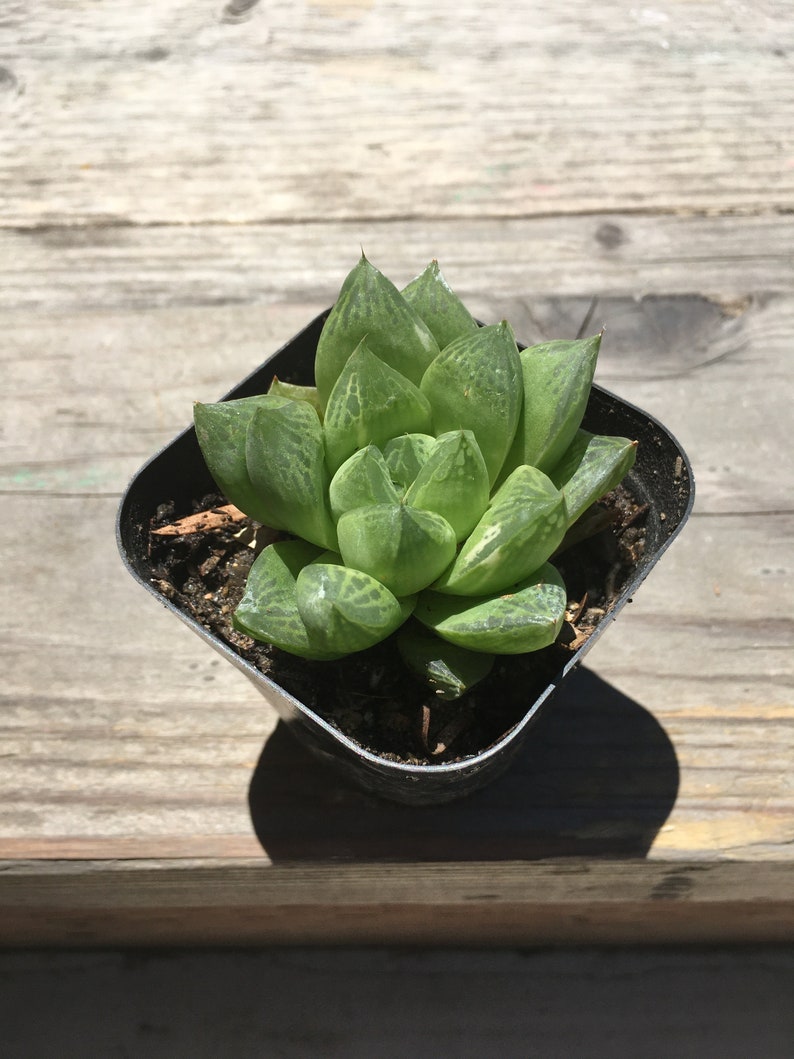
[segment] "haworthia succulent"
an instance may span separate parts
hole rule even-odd
[[[616,487],[624,478],[633,465],[636,457],[637,442],[621,437],[595,435],[580,429],[562,459],[550,473],[550,479],[564,492],[569,525],[573,524],[589,506]]]
[[[488,505],[489,493],[488,472],[482,455],[473,433],[467,429],[442,434],[405,495],[405,502],[415,507],[436,512],[444,517],[452,526],[457,542],[462,541],[474,527]]]
[[[453,564],[433,586],[437,591],[457,595],[481,595],[500,591],[524,577],[537,568],[551,556],[563,538],[568,523],[563,495],[543,473],[534,467],[522,466],[513,473],[496,493],[490,506],[464,544]]]
[[[399,600],[379,581],[363,572],[340,565],[315,562],[302,568],[297,578],[296,587],[297,606],[305,626],[315,642],[321,644],[330,653],[352,653],[363,650],[381,641],[393,632],[409,617],[415,603],[415,598]]]
[[[233,623],[237,629],[256,639],[266,641],[286,651],[308,659],[323,660],[340,657],[348,653],[345,648],[330,650],[323,639],[307,628],[298,610],[296,582],[301,570],[321,554],[320,549],[303,540],[277,542],[264,549],[256,559],[251,568],[243,597],[233,614]]]
[[[337,380],[350,356],[364,337],[373,353],[418,386],[427,367],[440,350],[428,327],[391,282],[362,256],[358,264],[346,278],[336,302],[324,325],[318,344],[315,365],[316,382],[321,402],[325,405]]]
[[[255,519],[300,538],[271,545],[254,562],[233,622],[241,631],[305,658],[328,660],[366,648],[400,629],[399,644],[405,663],[442,698],[463,695],[491,667],[493,654],[533,652],[553,642],[563,619],[566,590],[548,559],[583,531],[582,511],[621,480],[634,462],[636,445],[627,439],[593,435],[581,429],[601,338],[543,343],[520,353],[508,323],[479,327],[447,284],[435,261],[401,293],[363,257],[347,278],[321,335],[316,358],[317,387],[274,381],[268,395],[195,407],[197,437],[213,477],[230,500]],[[415,623],[402,627],[420,592]]]
[[[546,563],[536,572],[506,592],[472,598],[447,596],[431,591],[422,592],[413,614],[417,619],[445,640],[469,650],[506,654],[520,654],[540,649],[553,643],[561,629],[567,603],[565,587],[557,569]]]
[[[306,402],[287,401],[283,405],[260,407],[251,418],[246,435],[246,464],[250,478],[268,513],[267,522],[270,526],[286,530],[324,548],[336,549],[336,532],[330,513],[327,497],[329,479],[322,428],[315,409]]]
[[[514,336],[509,324],[503,323],[480,328],[475,333],[456,340],[446,347],[428,368],[422,380],[421,388],[432,406],[433,424],[436,434],[463,428],[474,433],[488,469],[489,481],[493,484],[513,441],[522,405],[521,364]]]
[[[601,334],[583,340],[546,342],[522,350],[520,354],[524,401],[514,443],[502,469],[502,478],[520,464],[530,464],[548,472],[558,463],[573,439],[582,421],[590,392],[601,340]]]
[[[321,421],[323,417],[323,409],[316,386],[309,386],[282,381],[274,376],[268,391],[269,395],[282,397],[298,401],[304,401],[311,405],[316,410]]]
[[[468,334],[476,332],[478,325],[468,310],[449,286],[439,267],[438,262],[434,260],[426,267],[424,271],[403,289],[403,295],[406,300],[429,327],[438,345],[442,350],[454,340]]]
[[[207,466],[219,488],[232,503],[245,513],[259,522],[266,523],[269,516],[268,506],[258,493],[249,476],[245,458],[246,438],[248,426],[256,411],[262,408],[282,408],[288,403],[283,397],[262,395],[241,399],[208,404],[196,403],[193,412],[196,435]]]
[[[353,453],[339,468],[331,481],[329,489],[329,500],[333,518],[337,520],[347,511],[360,507],[375,504],[400,502],[400,496],[392,481],[389,469],[381,452],[375,445],[369,445]]]
[[[428,433],[431,421],[429,401],[413,383],[375,356],[363,340],[348,360],[334,386],[327,404],[324,424],[327,458],[332,474],[355,451],[371,443],[381,448],[394,435],[410,432]]]
[[[401,656],[410,670],[433,689],[438,697],[447,700],[457,699],[489,674],[495,661],[494,654],[470,651],[443,640],[424,629],[416,622],[409,622],[400,629],[397,638],[397,645]]]
[[[435,446],[436,440],[432,435],[418,433],[408,433],[393,438],[387,442],[382,451],[393,482],[405,490],[411,485]]]
[[[431,583],[451,562],[455,553],[455,535],[449,523],[442,517],[432,512],[415,509],[403,504],[379,504],[350,511],[341,516],[338,524],[339,548],[346,565],[370,573],[399,597],[413,594]]]

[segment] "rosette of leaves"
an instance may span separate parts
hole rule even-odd
[[[601,338],[550,342],[520,350],[508,322],[480,327],[446,282],[435,261],[401,292],[363,257],[346,279],[322,330],[316,354],[314,387],[273,382],[268,394],[195,407],[195,428],[206,462],[220,489],[246,514],[285,535],[258,554],[233,620],[238,630],[308,659],[330,660],[365,649],[396,633],[399,650],[408,667],[446,698],[456,698],[487,674],[496,655],[532,652],[550,645],[560,633],[567,601],[563,579],[550,561],[573,524],[592,503],[616,486],[632,465],[636,446],[628,439],[593,435],[581,429]]]

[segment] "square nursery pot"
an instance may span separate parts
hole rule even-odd
[[[639,441],[636,463],[624,483],[635,500],[644,507],[644,550],[622,575],[613,605],[595,626],[587,641],[558,660],[555,669],[546,672],[539,687],[529,688],[523,714],[508,730],[481,751],[444,763],[408,764],[362,747],[237,653],[235,649],[165,597],[157,587],[154,564],[149,554],[149,526],[160,505],[173,502],[176,517],[193,511],[193,501],[218,491],[200,452],[194,429],[190,426],[141,468],[129,485],[120,505],[117,524],[117,539],[122,558],[133,577],[188,626],[247,675],[299,739],[313,752],[365,789],[390,800],[417,805],[447,802],[483,787],[504,772],[525,741],[535,720],[564,680],[571,675],[592,645],[611,623],[683,527],[694,502],[694,485],[689,461],[675,438],[652,416],[594,384],[582,426],[593,432],[630,437]],[[224,400],[265,393],[274,374],[286,381],[312,384],[314,356],[326,313],[314,321],[225,396]]]

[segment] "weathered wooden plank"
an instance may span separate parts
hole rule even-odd
[[[24,226],[101,221],[148,223],[425,217],[525,216],[605,210],[774,211],[794,206],[793,88],[787,57],[794,41],[791,21],[770,10],[721,2],[674,3],[651,9],[620,0],[603,19],[583,0],[571,0],[564,10],[550,0],[530,5],[457,3],[343,4],[251,5],[245,22],[223,16],[228,4],[200,5],[174,0],[151,11],[129,0],[100,8],[84,1],[68,6],[49,0],[32,11],[21,2],[4,5],[0,90],[6,125],[0,181],[0,211],[6,224]]]
[[[244,305],[296,304],[321,309],[330,304],[363,245],[372,262],[398,283],[407,283],[431,258],[438,258],[450,282],[472,308],[489,318],[491,301],[541,295],[583,299],[582,317],[593,296],[704,295],[735,301],[752,292],[791,292],[794,287],[794,218],[769,215],[725,218],[644,216],[619,213],[588,216],[490,220],[469,219],[384,222],[360,219],[347,224],[331,223],[133,227],[97,226],[0,232],[0,310],[20,310],[42,313],[213,307],[220,321],[234,319]]]
[[[794,937],[794,913],[790,901],[790,870],[769,865],[751,880],[741,865],[679,865],[673,868],[618,861],[580,863],[572,859],[563,871],[556,865],[504,863],[495,874],[487,863],[459,865],[282,866],[263,872],[257,865],[208,868],[200,864],[150,869],[145,864],[72,870],[13,867],[0,878],[0,932],[7,943],[19,945],[74,944],[182,944],[302,942],[420,944],[431,941],[462,945],[599,943],[605,940],[656,942],[781,941]]]

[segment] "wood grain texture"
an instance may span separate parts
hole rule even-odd
[[[792,934],[794,879],[792,544],[794,538],[789,423],[794,380],[794,141],[792,133],[791,23],[772,6],[677,1],[649,9],[619,2],[597,16],[585,5],[385,5],[331,0],[287,6],[184,3],[26,6],[13,0],[0,12],[0,487],[0,659],[0,939],[10,943],[385,941],[496,943],[771,940]],[[522,341],[576,334],[585,319],[606,330],[598,381],[658,416],[679,437],[696,470],[698,502],[688,527],[546,717],[509,775],[464,803],[421,811],[386,805],[350,788],[305,754],[247,682],[140,591],[121,566],[113,537],[114,510],[131,473],[189,422],[192,401],[217,398],[329,304],[362,244],[376,265],[404,284],[434,256],[475,313],[486,320],[510,319]]]
[[[150,11],[129,0],[100,8],[83,0],[68,6],[49,0],[32,11],[21,1],[5,4],[2,97],[6,125],[0,211],[12,226],[108,222],[151,224],[420,217],[509,217],[611,210],[778,211],[794,207],[792,25],[774,3],[674,2],[648,8],[623,0],[610,4],[607,18],[582,0],[561,7],[552,0],[531,4],[424,3],[254,5],[247,21],[225,20],[223,0],[200,4],[171,0]]]
[[[118,495],[139,463],[188,424],[193,400],[213,400],[294,334],[332,299],[330,292],[325,300],[308,296],[296,303],[150,307],[81,311],[77,328],[74,315],[62,310],[36,314],[19,310],[2,314],[5,389],[0,395],[0,409],[6,429],[0,440],[0,492],[18,495]],[[607,327],[597,376],[600,383],[657,415],[679,437],[697,467],[698,513],[708,516],[791,511],[788,466],[777,457],[787,444],[769,402],[783,399],[792,379],[790,336],[794,327],[794,300],[789,294],[756,292],[738,296],[606,294],[573,296],[506,289],[483,273],[480,293],[470,299],[485,320],[510,319],[522,340],[530,342],[551,334],[574,335],[590,311],[594,327]],[[782,394],[770,396],[769,379]],[[113,400],[120,389],[124,400]]]
[[[498,220],[471,219],[380,222],[364,218],[345,223],[332,223],[118,227],[110,226],[46,227],[29,231],[0,231],[0,310],[38,313],[126,310],[132,312],[201,307],[210,328],[216,311],[218,320],[235,320],[252,306],[305,306],[316,313],[330,304],[363,245],[373,263],[398,283],[406,283],[436,256],[451,284],[474,310],[489,319],[489,297],[517,299],[541,295],[583,298],[582,319],[592,296],[697,295],[725,298],[733,305],[754,292],[790,292],[794,287],[794,217],[701,217],[635,216],[620,212],[606,215]],[[160,317],[138,320],[138,326],[152,326]]]
[[[85,866],[73,874],[22,865],[4,876],[0,928],[13,945],[81,944],[266,944],[292,942],[479,945],[649,943],[782,941],[794,938],[794,912],[790,903],[790,871],[768,870],[751,882],[739,865],[650,867],[638,863],[569,861],[565,866],[505,862],[485,886],[491,865],[475,862],[468,865],[298,866],[271,867],[225,865],[220,871],[188,864],[181,868]]]

